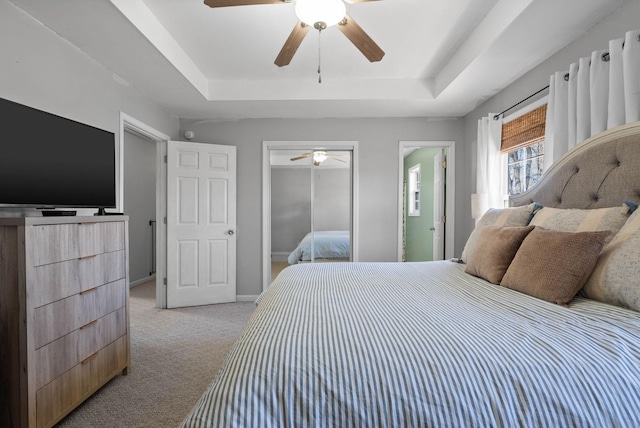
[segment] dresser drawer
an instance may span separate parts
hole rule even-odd
[[[95,287],[124,278],[126,274],[125,269],[126,262],[124,250],[104,253],[84,258],[79,258],[57,263],[38,266],[33,270],[32,293],[33,307],[38,307],[70,296]]]
[[[49,427],[57,422],[108,380],[122,371],[128,365],[128,336],[123,336],[117,340],[84,360],[36,392],[36,415],[38,427]]]
[[[31,237],[36,244],[31,247],[31,252],[33,266],[37,266],[90,256],[107,252],[123,250],[125,239],[124,222],[106,222],[102,223],[82,223],[47,225],[38,225],[31,228]]]
[[[104,347],[127,333],[126,314],[126,309],[123,307],[76,330],[38,349],[35,353],[35,374],[36,388],[40,388]]]
[[[126,280],[123,279],[100,286],[35,309],[33,330],[35,350],[99,318],[124,306],[126,299]]]

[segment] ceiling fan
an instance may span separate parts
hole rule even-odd
[[[330,155],[325,151],[315,151],[307,153],[300,156],[294,157],[289,160],[292,161],[296,161],[313,157],[313,162],[314,166],[319,166],[323,162],[329,158],[333,159],[340,162],[346,163],[345,161],[334,155]]]
[[[338,29],[359,49],[370,62],[380,61],[385,54],[382,50],[346,12],[346,8],[342,0],[204,0],[205,4],[212,8],[235,6],[273,4],[296,3],[296,11],[299,21],[295,26],[285,43],[275,61],[276,65],[280,67],[288,65],[292,59],[311,26],[320,31],[337,24]],[[359,3],[380,0],[344,0],[348,3]]]

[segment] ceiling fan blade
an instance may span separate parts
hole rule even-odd
[[[343,21],[338,24],[337,26],[345,35],[364,55],[370,62],[376,62],[381,60],[385,54],[382,50],[364,31],[350,16],[346,15]]]
[[[252,5],[275,4],[284,2],[284,0],[204,0],[204,4],[212,8],[223,7],[237,6]]]
[[[334,156],[328,156],[331,158],[337,161],[344,163],[346,163],[346,161]]]
[[[296,25],[287,39],[274,63],[280,67],[288,65],[292,59],[305,36],[309,32],[310,27],[300,21]]]
[[[295,161],[311,157],[312,155],[312,153],[306,153],[306,154],[299,156],[291,158],[290,161]]]

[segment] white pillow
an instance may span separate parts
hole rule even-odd
[[[584,296],[595,300],[640,311],[640,210],[636,210],[629,218],[620,230],[602,251],[595,266],[594,270],[581,291]]]
[[[543,207],[536,212],[530,224],[552,230],[567,232],[576,232],[611,231],[611,234],[605,242],[605,246],[609,243],[622,227],[629,218],[630,208],[627,204],[623,204],[617,207],[594,209],[563,209]]]

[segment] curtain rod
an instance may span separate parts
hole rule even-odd
[[[541,89],[520,101],[501,112],[493,116],[493,120],[497,120],[505,113],[516,107],[526,101],[543,91],[549,88],[549,84],[547,86]]]

